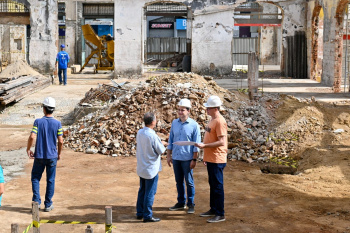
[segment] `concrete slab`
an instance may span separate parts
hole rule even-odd
[[[316,81],[308,79],[259,79],[258,85],[259,93],[275,93],[292,95],[298,98],[311,98],[313,95],[317,101],[330,102],[346,101],[350,101],[350,92],[333,93],[332,88],[324,85]],[[216,83],[220,86],[229,90],[247,89],[248,87],[247,79],[215,79]],[[345,89],[342,87],[342,91]]]

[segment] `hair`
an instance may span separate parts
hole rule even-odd
[[[150,125],[155,119],[155,117],[154,113],[150,112],[146,112],[148,113],[145,113],[144,117],[144,121],[145,125],[146,126]]]
[[[43,107],[45,110],[46,114],[52,114],[54,112],[55,108],[54,107],[50,107],[45,105]]]

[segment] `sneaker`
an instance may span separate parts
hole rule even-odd
[[[211,210],[208,211],[200,214],[200,217],[207,217],[216,216],[216,214]]]
[[[195,213],[194,206],[192,205],[190,206],[188,206],[188,210],[187,213],[190,214],[194,214]]]
[[[62,85],[64,83],[59,83],[59,85]]]
[[[45,207],[44,211],[47,212],[49,212],[54,209],[54,206],[52,205],[48,207]]]
[[[169,210],[174,211],[178,210],[182,210],[186,209],[186,208],[185,204],[176,203],[174,206],[169,208]]]
[[[212,218],[207,220],[208,223],[213,223],[225,221],[225,216],[216,216]]]

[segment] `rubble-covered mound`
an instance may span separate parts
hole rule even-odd
[[[136,155],[136,132],[143,127],[143,115],[149,111],[155,111],[158,122],[155,130],[161,138],[166,140],[170,131],[171,123],[177,116],[176,111],[179,100],[187,97],[192,102],[191,117],[199,123],[203,137],[205,124],[209,121],[204,104],[210,95],[218,95],[223,100],[224,106],[222,113],[228,124],[228,130],[229,150],[228,155],[230,159],[268,161],[269,157],[274,155],[274,149],[275,143],[269,139],[270,133],[268,126],[272,124],[273,119],[270,115],[272,111],[278,107],[279,101],[277,96],[267,96],[252,104],[243,96],[239,93],[234,93],[220,87],[208,76],[204,77],[190,73],[182,73],[178,74],[168,74],[157,77],[153,77],[136,85],[125,85],[119,89],[115,88],[115,94],[109,93],[113,100],[106,109],[98,111],[83,118],[69,128],[64,135],[68,146],[76,151],[83,151],[87,153],[100,153],[115,156],[125,156]],[[97,90],[90,90],[89,97],[91,93],[101,93]],[[96,97],[92,102],[100,101]],[[84,102],[91,101],[85,98]]]

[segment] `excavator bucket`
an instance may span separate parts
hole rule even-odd
[[[92,58],[94,58],[98,60],[98,64],[97,62],[96,67],[95,73],[99,70],[114,70],[114,42],[112,37],[108,35],[106,35],[99,37],[95,32],[91,26],[91,25],[87,24],[86,25],[82,25],[82,29],[85,40],[87,45],[92,49],[91,53],[86,59],[85,63],[82,67],[80,71],[81,72],[89,62]],[[96,48],[93,47],[95,46]]]

